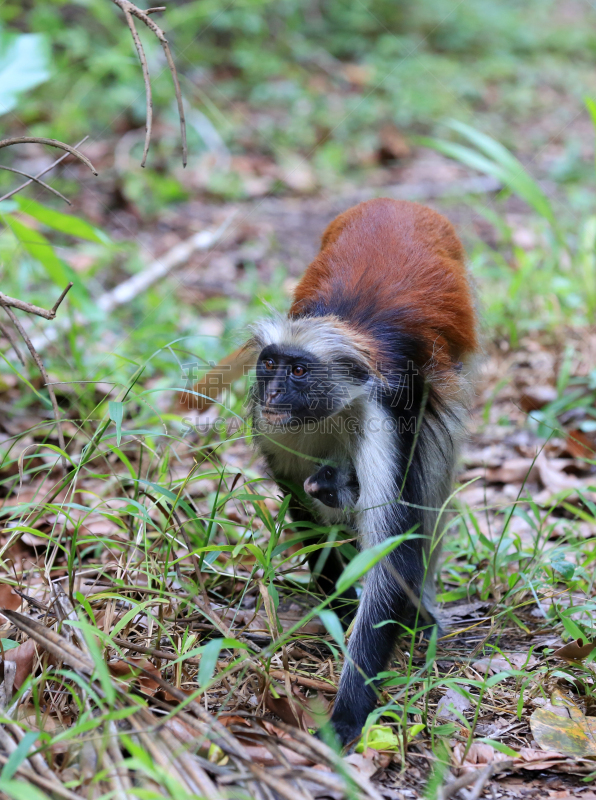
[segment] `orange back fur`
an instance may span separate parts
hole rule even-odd
[[[473,298],[464,263],[464,250],[451,223],[438,212],[416,203],[382,198],[361,203],[338,216],[323,233],[321,251],[309,266],[295,291],[290,317],[308,313],[308,305],[319,300],[328,303],[348,286],[356,314],[350,316],[350,326],[360,311],[364,316],[371,305],[380,310],[399,310],[399,326],[405,333],[415,336],[422,346],[421,360],[441,372],[450,370],[454,364],[477,349],[476,317]]]

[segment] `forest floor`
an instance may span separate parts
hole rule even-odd
[[[94,402],[105,414],[79,419],[81,396],[61,386],[70,472],[65,482],[55,453],[41,445],[57,445],[55,426],[42,403],[21,403],[23,384],[6,378],[0,388],[1,512],[0,555],[9,569],[0,604],[12,613],[0,628],[6,660],[16,663],[16,673],[4,672],[3,705],[19,700],[14,742],[23,741],[23,731],[43,731],[38,754],[9,773],[63,797],[135,796],[134,788],[166,786],[170,797],[240,796],[302,798],[384,797],[390,800],[417,798],[596,798],[585,778],[596,769],[593,663],[587,652],[553,655],[554,650],[591,633],[596,502],[594,410],[596,330],[569,327],[555,332],[524,332],[514,346],[485,333],[485,349],[454,501],[455,515],[438,584],[444,633],[431,657],[423,640],[402,642],[379,698],[386,711],[367,747],[344,758],[310,736],[332,704],[342,660],[340,640],[311,611],[320,600],[311,592],[296,533],[281,513],[276,487],[267,479],[242,431],[224,438],[207,423],[215,412],[181,421],[168,413],[175,393],[152,375],[120,419],[104,406],[122,401],[113,385],[94,383]],[[143,251],[158,257],[199,229],[214,228],[234,214],[228,233],[208,254],[195,254],[167,280],[162,292],[179,298],[185,321],[195,313],[201,333],[221,338],[228,318],[268,285],[273,299],[286,297],[315,252],[324,226],[342,209],[365,197],[388,194],[429,203],[455,221],[464,238],[494,241],[495,231],[477,211],[477,204],[490,201],[491,180],[476,177],[477,203],[461,196],[470,172],[437,155],[427,152],[380,185],[309,198],[257,198],[245,203],[187,202],[144,225],[128,206],[113,211],[114,185],[82,191],[78,207],[116,238],[136,238]],[[512,197],[506,210],[519,242],[533,242],[524,207]],[[137,425],[145,396],[155,404],[156,416]],[[228,420],[243,406],[238,396]]]

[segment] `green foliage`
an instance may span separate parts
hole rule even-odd
[[[10,35],[0,23],[0,116],[14,109],[20,94],[46,81],[49,76],[49,49],[46,37],[42,34],[32,34]]]
[[[596,311],[596,214],[585,214],[585,204],[582,197],[581,217],[578,224],[578,209],[574,208],[574,196],[569,197],[569,207],[555,206],[538,183],[511,152],[490,136],[460,121],[450,120],[447,126],[466,139],[469,145],[465,146],[453,141],[419,137],[420,142],[472,168],[498,179],[504,186],[495,208],[477,206],[479,210],[501,235],[496,249],[475,240],[472,244],[471,258],[473,271],[482,290],[483,310],[488,328],[494,333],[505,335],[515,345],[522,334],[535,330],[548,330],[565,324],[584,325],[593,321]],[[536,216],[529,218],[527,223],[536,239],[535,247],[523,247],[515,243],[515,233],[506,220],[505,203],[511,193],[528,205]],[[593,104],[589,100],[588,107],[594,121],[596,116]]]
[[[561,14],[554,0],[505,1],[496,5],[488,0],[473,0],[457,5],[448,0],[369,0],[356,4],[343,0],[254,0],[223,5],[217,0],[189,0],[171,5],[155,20],[166,30],[182,77],[182,89],[189,103],[209,118],[233,152],[258,151],[281,163],[289,152],[316,153],[328,172],[326,179],[360,166],[378,145],[377,133],[381,122],[392,122],[401,128],[427,129],[455,111],[460,118],[485,117],[486,94],[498,85],[505,113],[501,118],[488,117],[504,138],[510,131],[509,121],[520,122],[539,110],[539,86],[548,81],[556,92],[563,85],[576,103],[592,89],[593,9],[586,7],[584,24],[579,25]],[[28,124],[68,141],[83,134],[143,127],[145,102],[140,69],[128,30],[118,10],[104,0],[33,2],[24,8],[13,0],[0,6],[0,21],[48,36],[53,48],[54,75],[50,85],[33,96],[22,111]],[[176,127],[170,80],[159,45],[140,23],[139,32],[146,48],[158,117]],[[195,155],[207,147],[203,134],[191,129],[191,150]],[[155,148],[152,164],[173,156],[171,140],[166,149]],[[221,176],[216,178],[225,197],[233,189]]]

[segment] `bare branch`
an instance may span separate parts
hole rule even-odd
[[[149,15],[155,13],[159,12],[163,12],[167,11],[165,6],[161,6],[159,7],[154,7],[147,9],[146,9],[145,13]]]
[[[153,119],[153,109],[152,94],[149,71],[145,54],[141,41],[135,26],[134,19],[128,8],[123,8],[128,26],[130,30],[138,53],[142,68],[146,97],[146,130],[144,148],[141,164],[145,168],[152,133]]]
[[[8,139],[0,140],[0,149],[17,144],[32,143],[44,144],[62,149],[73,155],[89,167],[93,174],[97,176],[98,174],[90,160],[85,156],[76,148],[57,140],[43,137],[15,137]]]
[[[111,313],[114,309],[129,302],[156,282],[187,262],[193,253],[207,250],[212,247],[222,238],[237,212],[232,212],[220,227],[214,231],[199,231],[187,239],[175,245],[168,251],[152,262],[142,271],[132,276],[112,289],[99,296],[95,305],[105,314]],[[38,350],[42,350],[70,327],[70,321],[66,320],[64,326],[59,320],[55,325],[44,328],[44,335],[34,338],[34,345]],[[75,320],[84,323],[84,319],[75,315]]]
[[[14,351],[17,357],[21,364],[25,367],[26,365],[24,358],[19,349],[15,338],[14,338],[10,328],[4,326],[0,323],[0,332],[8,341],[10,345]]]
[[[73,285],[73,282],[69,282],[69,283],[65,288],[55,303],[51,310],[51,312],[55,318],[55,316],[61,304]]]
[[[63,195],[57,190],[40,180],[36,177],[29,174],[23,171],[17,169],[2,165],[0,165],[0,169],[14,173],[23,176],[27,178],[31,181],[36,183],[65,201],[68,205],[72,205],[70,201]]]
[[[149,14],[156,11],[165,10],[165,7],[156,7],[144,12],[128,0],[112,0],[124,13],[141,61],[146,90],[147,104],[147,116],[146,127],[149,137],[152,125],[152,115],[151,92],[149,81],[149,76],[145,56],[135,27],[130,17],[135,16],[146,25],[161,43],[172,77],[174,85],[180,121],[183,167],[187,165],[187,152],[186,125],[180,85],[177,72],[168,42],[162,29],[150,18]],[[142,162],[144,167],[147,152],[147,140]]]
[[[60,305],[67,294],[74,284],[71,281],[63,291],[51,310],[47,310],[29,303],[6,295],[0,291],[0,304],[5,307],[11,307],[16,308],[25,312],[39,316],[49,320],[53,320]]]
[[[9,192],[1,197],[0,198],[0,202],[10,198],[25,188],[58,165],[68,157],[69,153],[65,153],[50,165],[41,171],[35,176],[31,176],[29,180]],[[80,147],[89,137],[85,136],[82,140],[75,145],[76,148]],[[52,188],[48,186],[47,188]]]

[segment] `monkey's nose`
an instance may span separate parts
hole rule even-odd
[[[267,392],[265,400],[266,407],[274,404],[281,394],[281,390],[275,389]]]
[[[313,495],[320,490],[317,482],[312,480],[311,477],[307,477],[304,483],[304,491],[308,494]]]

